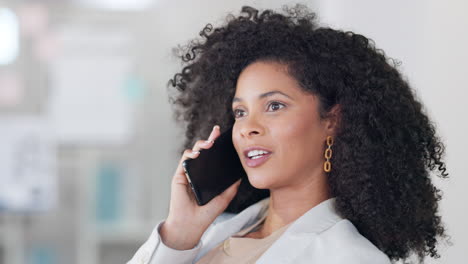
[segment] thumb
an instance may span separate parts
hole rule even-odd
[[[217,200],[216,203],[221,203],[224,208],[227,207],[227,206],[237,193],[239,187],[242,180],[243,179],[239,179],[229,187],[223,192],[214,199]]]

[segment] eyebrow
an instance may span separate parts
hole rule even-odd
[[[273,91],[272,91],[264,93],[259,95],[258,98],[261,99],[271,96],[275,94],[280,94],[284,96],[289,98],[290,99],[294,99],[292,98],[286,94],[280,91],[275,91],[277,90]],[[240,98],[236,97],[234,97],[232,101],[232,103],[237,102],[244,101]]]

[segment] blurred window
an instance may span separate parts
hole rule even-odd
[[[153,0],[74,0],[80,4],[90,7],[102,9],[119,10],[141,10],[150,7],[157,1]]]
[[[15,60],[18,54],[19,44],[19,29],[17,17],[11,9],[7,8],[0,8],[0,65],[4,65],[9,64]]]

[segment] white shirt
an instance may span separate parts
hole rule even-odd
[[[303,263],[348,264],[391,264],[389,258],[366,238],[360,234],[350,221],[339,216],[335,209],[335,198],[330,198],[312,208],[292,223],[284,232],[265,252],[255,263],[260,264],[299,264]],[[166,263],[177,264],[194,263],[214,247],[234,234],[256,222],[262,214],[268,208],[269,197],[250,206],[238,214],[223,213],[213,222],[203,235],[200,241],[193,249],[185,250],[177,250],[170,248],[163,244],[159,235],[159,229],[164,221],[163,219],[157,224],[149,238],[137,251],[131,260],[126,264],[153,264]]]

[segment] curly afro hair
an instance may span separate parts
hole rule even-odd
[[[220,124],[222,132],[232,126],[235,121],[231,109],[237,78],[245,67],[256,61],[278,62],[287,67],[288,73],[298,81],[302,89],[319,97],[319,116],[324,119],[335,104],[341,105],[339,129],[335,136],[332,161],[333,170],[327,174],[331,192],[336,199],[336,209],[345,218],[351,221],[363,235],[394,261],[407,260],[414,254],[421,263],[427,255],[436,258],[440,257],[436,248],[439,239],[447,238],[438,210],[438,202],[441,198],[441,191],[434,186],[429,173],[435,170],[442,179],[448,177],[445,164],[442,160],[446,149],[436,133],[435,126],[416,97],[415,92],[397,69],[398,63],[388,58],[382,50],[376,48],[374,41],[357,33],[318,26],[316,15],[303,5],[298,4],[293,7],[283,6],[284,14],[267,9],[261,12],[251,6],[243,6],[239,16],[228,14],[225,25],[215,28],[208,23],[199,34],[203,39],[193,39],[186,45],[175,48],[176,55],[182,59],[183,69],[169,81],[168,86],[176,87],[169,99],[174,106],[174,118],[186,126],[185,142],[180,151],[191,149],[196,140],[208,137],[214,124]],[[268,195],[270,191],[256,189],[243,180],[237,195],[225,211],[238,212]]]

